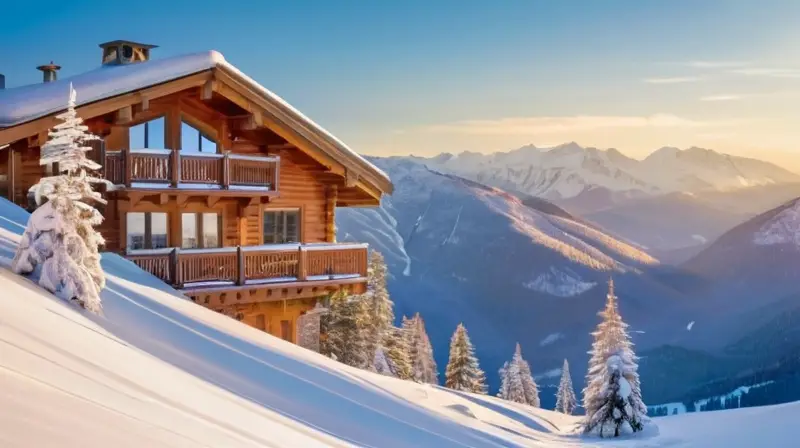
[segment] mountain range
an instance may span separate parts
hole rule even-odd
[[[793,306],[781,298],[800,291],[793,273],[800,272],[800,210],[800,193],[794,175],[776,167],[770,181],[755,178],[770,170],[769,164],[734,161],[735,165],[761,167],[748,172],[751,187],[658,193],[641,191],[604,208],[576,213],[566,200],[554,200],[486,185],[441,167],[446,161],[412,157],[370,158],[392,178],[396,192],[375,209],[341,209],[336,212],[339,241],[365,241],[385,255],[390,273],[389,286],[398,316],[421,312],[427,324],[439,367],[446,365],[449,336],[459,322],[467,326],[490,383],[497,385],[496,369],[512,354],[514,342],[520,342],[542,387],[554,386],[562,359],[568,358],[577,377],[583,374],[590,337],[607,290],[606,282],[613,275],[622,311],[638,349],[648,354],[647,370],[654,371],[674,363],[675,351],[658,349],[664,345],[680,347],[700,363],[697,375],[676,379],[676,384],[664,386],[659,397],[678,395],[724,371],[702,367],[749,331],[753,332]],[[687,252],[666,264],[660,257],[670,251],[639,243],[646,238],[686,239],[698,234],[693,245],[678,248]]]

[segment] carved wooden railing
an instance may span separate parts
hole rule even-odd
[[[175,248],[128,251],[127,258],[145,270],[178,288],[186,287],[240,285],[266,283],[279,283],[301,281],[316,281],[367,277],[367,244],[334,244],[322,243],[304,245],[295,244],[252,246],[206,249],[183,249]]]
[[[109,151],[105,153],[105,178],[114,184],[132,187],[157,188],[161,186],[181,188],[197,188],[202,185],[225,189],[245,188],[272,191],[277,191],[280,157],[272,156],[266,157],[241,155],[232,153],[216,154],[191,153],[159,149],[135,149],[137,150]]]

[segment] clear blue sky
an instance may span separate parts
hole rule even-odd
[[[703,145],[737,153],[783,155],[800,148],[800,109],[800,0],[749,0],[589,0],[283,1],[122,1],[40,1],[5,5],[0,24],[0,73],[6,74],[8,87],[41,81],[36,66],[52,60],[62,65],[61,78],[97,67],[100,41],[127,39],[160,45],[153,58],[209,49],[220,50],[229,61],[309,115],[362,153],[389,154],[504,150],[530,143],[543,145],[571,140],[604,147],[613,146],[637,157],[661,145]]]

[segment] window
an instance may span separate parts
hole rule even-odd
[[[285,210],[281,211],[264,211],[263,230],[264,244],[271,244],[292,243],[300,241],[300,214],[299,210]]]
[[[181,128],[181,150],[184,151],[196,152],[213,153],[217,152],[216,142],[211,139],[194,127],[182,121]]]
[[[165,118],[161,117],[129,128],[129,147],[132,149],[152,148],[159,149],[163,149],[165,141],[164,138]]]
[[[221,215],[217,213],[182,213],[182,237],[181,248],[210,248],[221,247]]]
[[[167,213],[135,212],[137,213],[127,213],[126,221],[127,223],[127,248],[132,250],[143,249],[155,249],[168,247],[167,228]]]

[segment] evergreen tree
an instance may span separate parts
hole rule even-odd
[[[485,376],[484,372],[480,369],[478,361],[474,353],[474,348],[463,324],[459,324],[451,339],[449,361],[446,368],[445,379],[445,387],[457,390],[486,394]]]
[[[538,387],[533,378],[528,362],[522,357],[521,348],[518,342],[516,346],[515,354],[513,359],[517,363],[522,384],[525,395],[526,403],[531,406],[536,407],[540,407],[540,403]]]
[[[642,400],[638,373],[637,358],[633,351],[627,328],[618,311],[617,298],[614,294],[614,285],[611,279],[605,309],[599,313],[602,320],[593,334],[594,338],[587,377],[587,385],[584,391],[584,405],[586,416],[583,422],[583,431],[605,437],[614,437],[642,430],[647,420],[647,410]]]
[[[19,274],[31,274],[40,266],[39,284],[59,297],[76,302],[87,309],[97,313],[101,311],[100,291],[105,287],[105,277],[100,264],[99,248],[104,242],[103,237],[93,228],[102,222],[103,217],[94,207],[94,203],[105,203],[100,194],[92,189],[92,183],[105,182],[88,174],[101,167],[86,157],[86,152],[92,149],[84,144],[99,137],[90,134],[75,110],[77,94],[70,83],[67,111],[55,117],[61,121],[49,133],[49,139],[41,148],[40,165],[57,164],[59,173],[44,178],[32,188],[39,208],[32,213],[12,263],[12,270]]]
[[[501,387],[498,396],[507,400],[525,404],[535,407],[540,407],[540,402],[538,388],[533,377],[528,363],[523,359],[520,345],[517,344],[511,361],[504,364],[503,368],[500,369],[501,383]]]
[[[433,355],[433,350],[424,327],[424,322],[418,312],[412,319],[403,318],[403,326],[408,344],[414,378],[418,382],[434,384],[438,384],[438,373],[436,364]]]
[[[331,297],[328,314],[322,319],[323,323],[322,327],[325,335],[321,344],[321,353],[331,357],[345,364],[364,369],[373,367],[375,353],[368,350],[365,329],[368,325],[370,316],[368,304],[363,295],[349,296],[342,292],[338,292]]]
[[[569,369],[568,361],[565,358],[563,366],[561,378],[556,395],[556,404],[555,411],[571,415],[578,404],[573,387]]]
[[[387,362],[391,375],[400,379],[407,380],[413,379],[413,369],[406,338],[401,328],[391,327],[386,339],[386,345],[384,349]]]
[[[386,285],[387,268],[382,255],[378,251],[372,250],[370,256],[368,271],[367,291],[364,296],[368,304],[368,309],[370,316],[364,329],[365,333],[366,350],[374,355],[376,360],[382,359],[383,355],[379,354],[384,351],[394,320],[393,303],[390,299]],[[379,366],[375,365],[373,370],[380,371]]]

